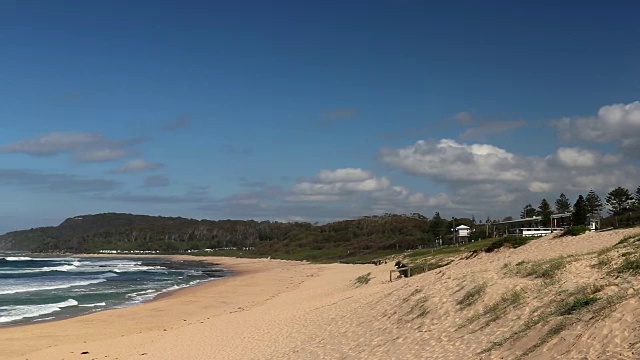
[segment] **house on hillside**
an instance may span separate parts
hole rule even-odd
[[[533,216],[535,217],[499,222],[493,224],[493,236],[497,237],[513,235],[518,236],[543,236],[551,233],[556,230],[562,230],[562,228],[548,228],[542,227],[542,217],[538,216]]]
[[[552,228],[566,228],[571,226],[572,224],[572,213],[564,213],[562,214],[555,214],[551,215],[551,224]]]
[[[471,235],[471,228],[465,225],[460,225],[455,228],[455,232],[456,242],[459,243],[468,243],[470,235]]]
[[[555,214],[551,215],[551,225],[554,230],[560,230],[565,229],[573,225],[572,220],[572,213],[566,213],[562,214]],[[591,231],[596,231],[599,227],[599,216],[596,214],[592,214],[587,217],[587,221],[584,225],[588,226]]]

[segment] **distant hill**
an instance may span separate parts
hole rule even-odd
[[[230,248],[251,249],[250,253],[257,256],[266,255],[283,258],[315,260],[323,259],[334,261],[385,251],[400,251],[425,246],[433,246],[435,236],[446,233],[451,223],[440,218],[430,220],[420,214],[371,216],[319,225],[307,223],[286,223],[266,221],[222,220],[218,221],[115,213],[93,214],[69,218],[57,226],[10,232],[0,236],[0,249],[40,252],[56,252],[89,253],[101,250],[149,250],[171,253],[192,250]],[[457,223],[465,222],[457,219]]]

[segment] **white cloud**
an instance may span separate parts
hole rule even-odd
[[[488,144],[461,144],[453,140],[444,139],[439,141],[420,141],[410,146],[394,149],[381,149],[379,156],[380,160],[390,166],[404,170],[408,174],[421,176],[427,181],[443,184],[449,189],[449,207],[453,207],[461,211],[482,213],[499,211],[509,214],[521,207],[523,203],[539,200],[543,197],[554,199],[561,192],[586,193],[591,187],[604,194],[617,185],[633,188],[640,172],[636,163],[625,164],[621,155],[604,153],[594,150],[575,147],[560,148],[551,155],[544,157],[519,155]]]
[[[356,181],[324,183],[304,182],[294,185],[293,190],[294,193],[299,194],[313,195],[342,194],[357,192],[370,192],[384,189],[390,186],[390,180],[382,176],[382,178],[374,178],[361,181]]]
[[[555,125],[564,139],[571,140],[579,140],[596,143],[620,143],[621,147],[628,150],[637,149],[636,145],[640,142],[640,101],[636,101],[628,104],[615,104],[601,107],[596,116],[586,117],[567,117],[555,122]]]
[[[525,179],[527,175],[526,166],[521,158],[495,146],[486,144],[474,144],[470,145],[462,144],[450,139],[443,139],[437,142],[429,142],[421,140],[410,146],[398,149],[385,148],[380,151],[379,157],[382,162],[391,166],[403,169],[411,174],[428,176],[441,180],[470,181],[519,181]]]
[[[34,138],[15,142],[5,146],[0,147],[0,152],[9,153],[21,153],[36,156],[48,156],[66,153],[71,155],[72,159],[79,162],[93,162],[112,161],[133,155],[135,153],[131,147],[143,139],[115,140],[108,139],[104,135],[95,133],[73,132],[52,132]]]
[[[549,192],[553,189],[554,185],[548,182],[532,181],[534,182],[529,183],[528,188],[529,191],[536,193],[542,193]]]
[[[330,170],[322,170],[318,173],[317,178],[320,182],[332,183],[333,182],[355,182],[368,180],[374,178],[374,176],[372,172],[364,170],[357,168],[342,168],[344,169]]]
[[[315,194],[310,195],[296,194],[286,196],[285,200],[291,201],[314,202],[332,202],[341,200],[343,196],[337,195]]]
[[[331,202],[336,207],[340,206],[356,211],[357,208],[362,215],[391,212],[395,213],[424,212],[431,208],[450,208],[454,206],[446,194],[431,196],[418,192],[411,192],[408,188],[401,186],[394,186],[387,177],[378,177],[372,172],[368,170],[349,168],[332,170],[322,170],[313,179],[299,182],[292,187],[291,194],[285,197],[286,201],[304,203],[326,203]]]
[[[549,159],[556,160],[562,165],[568,168],[591,168],[604,165],[611,165],[619,163],[622,159],[622,157],[618,155],[606,154],[604,155],[597,151],[579,148],[577,147],[562,147],[557,150],[555,155]]]
[[[135,159],[137,160],[132,160],[121,166],[111,171],[114,173],[136,173],[149,171],[159,169],[164,167],[164,164],[158,163],[154,163],[141,159]]]

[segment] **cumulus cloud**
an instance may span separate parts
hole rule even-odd
[[[332,203],[352,209],[357,208],[361,215],[391,212],[397,213],[422,212],[436,208],[443,209],[450,208],[454,206],[446,194],[439,194],[432,196],[417,192],[411,192],[407,187],[393,185],[388,177],[378,177],[371,171],[358,168],[344,168],[332,170],[322,170],[313,178],[300,181],[292,187],[291,193],[286,196],[285,200],[292,202],[309,203]]]
[[[322,170],[318,173],[317,177],[318,181],[325,183],[346,182],[359,182],[375,178],[372,172],[358,168],[342,168],[344,169],[330,170]]]
[[[390,186],[390,180],[385,177],[376,178],[371,172],[360,169],[348,168],[343,169],[331,170],[323,170],[319,172],[314,181],[306,181],[295,184],[292,190],[295,195],[346,195],[361,192],[371,192],[385,189]]]
[[[9,153],[19,153],[36,156],[49,156],[61,154],[70,154],[72,159],[79,162],[100,162],[118,160],[135,154],[132,146],[144,140],[139,138],[124,140],[114,140],[106,138],[104,135],[95,133],[73,132],[52,132],[34,138],[15,142],[5,146],[0,147],[0,152]]]
[[[604,153],[594,150],[575,147],[564,147],[545,157],[516,154],[489,144],[464,144],[448,139],[437,141],[419,141],[412,145],[402,148],[387,148],[380,151],[379,158],[386,165],[404,170],[408,174],[424,177],[428,181],[445,185],[450,191],[448,196],[451,204],[456,208],[467,212],[498,210],[510,212],[519,207],[523,203],[540,200],[540,196],[553,197],[562,192],[576,192],[585,193],[591,188],[605,192],[616,186],[635,187],[633,183],[640,173],[634,164],[624,164],[622,155]]]
[[[438,142],[421,140],[410,146],[398,149],[385,148],[380,151],[379,158],[382,162],[390,166],[400,168],[414,175],[425,175],[442,181],[450,180],[471,182],[476,181],[514,181],[523,180],[527,175],[525,160],[505,150],[488,144],[462,144],[450,139],[443,139]]]
[[[561,147],[556,152],[556,154],[548,158],[551,162],[555,161],[562,166],[569,168],[591,168],[606,165],[611,165],[619,163],[622,161],[622,156],[610,154],[603,154],[597,151],[593,150],[584,149],[576,147]]]
[[[164,164],[158,163],[154,163],[141,159],[135,159],[137,160],[132,160],[121,166],[111,171],[113,173],[117,173],[121,174],[128,173],[137,173],[150,171],[162,168],[164,167]]]
[[[638,149],[637,145],[640,144],[640,101],[636,101],[628,104],[615,104],[601,107],[595,116],[585,117],[569,117],[558,120],[555,124],[561,136],[567,140],[577,140],[596,143],[619,143],[622,149],[627,150]]]

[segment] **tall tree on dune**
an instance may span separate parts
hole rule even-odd
[[[611,215],[618,216],[623,214],[630,209],[633,201],[633,198],[631,194],[628,189],[621,187],[617,187],[608,193],[605,199],[607,206]]]
[[[570,213],[571,211],[571,205],[569,200],[564,193],[561,193],[559,197],[555,202],[555,206],[557,214],[563,214]]]
[[[599,214],[602,210],[603,206],[603,203],[601,199],[595,192],[592,188],[587,195],[585,199],[588,212],[591,215],[595,214]]]
[[[583,196],[579,195],[574,205],[572,216],[572,223],[575,225],[585,225],[589,214],[586,202]]]
[[[527,204],[523,209],[520,215],[521,220],[522,219],[529,218],[534,216],[536,211],[535,210],[531,204]]]
[[[546,199],[543,199],[538,207],[537,214],[537,215],[542,217],[542,226],[546,227],[550,227],[551,223],[551,215],[553,214],[553,210],[552,210],[550,205]]]

